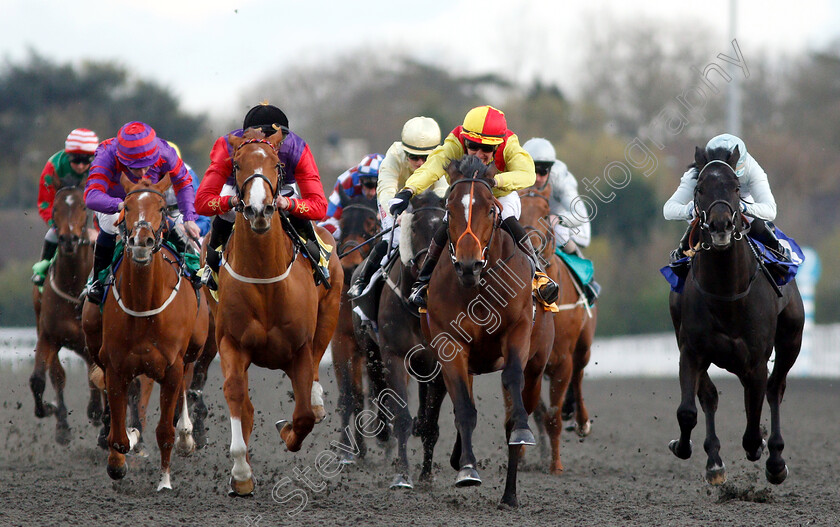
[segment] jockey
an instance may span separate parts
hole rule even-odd
[[[339,220],[341,219],[343,209],[339,188],[343,189],[347,197],[353,197],[362,195],[371,200],[375,198],[378,177],[383,155],[376,153],[372,153],[365,156],[360,163],[341,174],[338,178],[333,191],[328,199],[327,216],[326,220],[318,224],[330,232],[338,240],[341,235]]]
[[[410,119],[404,124],[401,135],[401,140],[393,143],[389,148],[381,165],[376,189],[381,227],[385,230],[393,228],[393,232],[375,245],[366,259],[358,276],[347,292],[352,297],[359,296],[366,288],[371,277],[388,251],[388,239],[392,240],[392,247],[398,247],[400,239],[400,226],[395,224],[393,216],[388,213],[388,203],[414,172],[424,164],[429,154],[440,145],[441,135],[439,126],[433,118],[418,116]],[[448,185],[445,179],[441,178],[433,186],[434,191],[441,199],[445,195]]]
[[[749,154],[743,141],[732,134],[722,134],[710,139],[706,146],[706,151],[718,148],[726,148],[731,154],[737,146],[740,156],[735,168],[735,172],[741,184],[741,212],[746,215],[750,223],[749,236],[759,241],[783,259],[790,260],[790,250],[779,243],[775,233],[775,227],[771,222],[775,219],[777,211],[776,203],[770,188],[767,175],[754,158]],[[693,199],[699,171],[704,167],[691,166],[682,176],[679,187],[663,207],[664,218],[668,220],[685,220],[691,222],[697,215]],[[677,247],[671,254],[671,264],[690,254],[689,239],[691,227],[690,224]]]
[[[84,193],[86,206],[95,211],[100,229],[94,253],[93,280],[87,291],[87,298],[91,303],[100,304],[104,293],[104,285],[99,279],[99,274],[109,266],[112,260],[118,231],[116,223],[124,206],[125,191],[120,181],[123,174],[135,182],[144,177],[156,183],[168,173],[175,191],[179,210],[183,215],[183,227],[189,237],[196,239],[200,232],[195,221],[197,217],[194,208],[194,191],[191,178],[178,154],[166,141],[158,137],[152,127],[145,123],[134,121],[121,127],[116,137],[103,141],[97,149],[92,164]]]
[[[474,155],[487,164],[494,163],[498,170],[493,182],[493,193],[502,206],[501,214],[502,224],[522,251],[531,259],[535,266],[535,281],[540,284],[538,291],[541,301],[550,304],[557,300],[559,286],[546,275],[526,233],[518,220],[521,206],[517,190],[532,186],[535,180],[534,164],[529,154],[521,147],[517,136],[508,129],[504,113],[491,106],[480,106],[470,110],[466,115],[463,124],[452,130],[442,145],[433,151],[425,164],[421,167],[406,181],[405,186],[389,203],[390,213],[395,216],[405,211],[412,196],[421,192],[446,175],[445,166],[453,160],[459,159],[465,154]],[[426,307],[426,290],[435,266],[445,246],[448,235],[448,221],[444,221],[434,236],[425,261],[409,300],[419,307]]]
[[[552,144],[545,138],[532,138],[524,143],[523,148],[531,155],[535,164],[536,180],[535,187],[542,190],[546,184],[551,184],[550,209],[550,222],[554,230],[556,247],[567,253],[583,257],[580,249],[588,246],[591,240],[590,216],[584,203],[579,199],[577,180],[564,163],[556,158],[556,152]],[[584,287],[590,306],[599,295],[600,285],[592,281]]]
[[[70,132],[66,139],[64,150],[55,153],[48,160],[41,173],[38,189],[38,210],[41,217],[47,224],[49,228],[45,236],[40,260],[34,268],[46,270],[55,253],[58,245],[58,238],[53,225],[52,216],[52,210],[56,193],[59,188],[80,185],[87,179],[93,155],[99,142],[97,136],[93,131],[83,128],[78,128]],[[36,285],[43,285],[46,275],[36,271],[31,278]]]
[[[288,128],[288,117],[278,108],[267,103],[255,106],[244,116],[243,127],[230,133],[240,138],[248,128],[259,128],[267,137],[282,129],[285,137],[278,149],[283,186],[297,183],[301,196],[288,197],[278,194],[275,204],[278,209],[288,211],[290,220],[295,229],[307,239],[305,250],[327,280],[329,276],[327,267],[319,265],[320,247],[315,234],[312,220],[318,221],[324,218],[327,207],[327,202],[314,158],[307,143]],[[239,204],[232,161],[233,149],[227,138],[228,134],[217,139],[210,153],[211,162],[199,187],[196,197],[195,206],[199,214],[214,216],[209,241],[210,249],[206,257],[207,266],[203,273],[202,280],[211,290],[217,287],[214,277],[218,272],[221,261],[221,248],[231,235],[236,212],[234,208]],[[316,284],[320,283],[316,276]]]

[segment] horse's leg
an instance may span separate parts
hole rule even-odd
[[[102,425],[98,434],[97,443],[100,448],[104,450],[108,450],[108,438],[110,434],[111,413],[110,406],[107,395],[107,393],[103,388],[103,394],[104,400],[103,411],[101,419],[101,423]]]
[[[133,427],[130,431],[125,428],[126,418],[127,389],[130,381],[116,373],[110,366],[106,372],[106,387],[108,398],[108,406],[110,410],[110,432],[108,438],[108,445],[110,450],[108,459],[107,472],[112,479],[122,479],[128,470],[125,461],[125,454],[129,452],[139,437],[139,431]]]
[[[219,352],[221,360],[221,367],[224,378],[223,391],[229,409],[231,426],[231,440],[230,453],[233,463],[231,474],[229,496],[247,496],[252,495],[255,487],[255,480],[247,456],[248,449],[243,430],[243,415],[248,397],[247,368],[249,364],[247,357],[236,348],[228,337],[222,337],[219,343]]]
[[[49,369],[51,381],[56,395],[56,441],[62,445],[68,445],[71,439],[71,432],[67,417],[68,413],[64,399],[64,390],[66,383],[66,373],[61,363],[57,353],[51,362]]]
[[[145,458],[149,456],[143,438],[143,432],[146,428],[146,416],[149,402],[155,383],[152,379],[144,375],[140,375],[131,382],[128,389],[128,404],[131,417],[131,426],[139,431],[139,437],[137,442],[132,449],[133,455]]]
[[[206,384],[209,367],[217,354],[217,349],[214,334],[214,330],[211,324],[210,335],[205,344],[205,348],[194,364],[192,378],[190,383],[185,383],[189,388],[187,392],[187,399],[192,408],[194,423],[194,439],[198,449],[204,448],[207,444],[207,431],[205,420],[208,414],[208,409],[203,398],[203,390]]]
[[[102,418],[103,406],[102,401],[103,393],[91,378],[91,372],[97,367],[90,356],[88,355],[86,359],[88,366],[88,381],[90,393],[89,402],[86,411],[90,424],[95,425],[100,424]],[[87,348],[85,348],[85,354],[87,354]]]
[[[424,415],[424,408],[425,402],[428,396],[428,386],[426,382],[418,382],[418,408],[412,423],[412,435],[416,437],[420,436],[420,430],[426,425],[423,421]]]
[[[292,381],[295,404],[291,423],[278,421],[277,426],[288,450],[292,452],[299,451],[306,436],[310,433],[314,426],[316,418],[311,405],[311,394],[314,378],[312,352],[311,345],[307,343],[295,352],[295,358],[291,367],[286,373]]]
[[[334,283],[338,286],[332,288],[319,300],[316,327],[313,337],[312,348],[312,367],[314,371],[312,385],[310,389],[310,405],[315,416],[316,423],[320,423],[326,416],[323,396],[324,392],[319,380],[319,371],[321,361],[338,325],[339,309],[342,288],[338,285],[343,278],[343,273],[337,255],[333,253],[330,264],[330,272],[333,280],[340,280]],[[328,232],[324,229],[318,228],[319,234]]]
[[[512,407],[511,412],[511,417],[513,424],[508,443],[512,445],[535,445],[536,441],[528,425],[528,413],[525,408],[523,399],[524,377],[523,366],[518,352],[512,349],[508,353],[508,361],[501,374],[502,383],[505,389],[510,394]]]
[[[356,349],[352,349],[350,361],[350,401],[351,405],[348,418],[352,415],[358,416],[365,410],[364,374],[367,362]],[[356,443],[358,447],[358,457],[362,459],[366,457],[367,452],[366,437],[357,426],[354,426],[355,431]],[[373,386],[370,391],[379,394]],[[371,394],[373,399],[377,395]]]
[[[786,377],[798,356],[801,348],[803,321],[804,317],[801,302],[795,302],[791,301],[778,318],[775,342],[775,363],[767,384],[767,400],[769,405],[771,417],[771,431],[768,443],[769,455],[766,464],[765,474],[768,481],[773,484],[780,484],[787,478],[788,470],[782,452],[784,448],[784,440],[781,433],[780,407],[786,387]]]
[[[760,458],[766,444],[762,436],[761,425],[761,413],[766,393],[767,381],[767,364],[762,362],[747,376],[740,379],[744,388],[744,397],[747,420],[745,431],[742,440],[742,445],[749,461],[756,461]],[[766,357],[771,353],[767,352]]]
[[[682,349],[680,354],[679,375],[681,391],[681,402],[677,411],[677,418],[680,428],[680,439],[669,442],[669,449],[678,457],[682,459],[688,459],[692,453],[691,433],[697,422],[697,416],[696,399],[699,379],[701,371],[693,358],[689,356],[688,350]]]
[[[569,421],[575,417],[575,402],[574,384],[570,384],[564,397],[563,400],[564,401],[562,407],[561,417],[563,421]],[[575,427],[572,425],[572,429]]]
[[[339,393],[337,409],[341,419],[340,435],[351,434],[350,420],[356,406],[353,390],[352,358],[347,356],[346,352],[339,344],[333,347],[333,364]],[[342,449],[338,456],[341,464],[355,464],[354,453],[343,450]]]
[[[466,357],[462,350],[453,360],[441,363],[447,390],[453,403],[456,429],[458,433],[454,450],[450,458],[451,465],[459,471],[455,485],[459,487],[481,485],[481,480],[476,469],[476,460],[473,452],[472,441],[472,434],[477,423],[477,412],[473,398],[472,387],[472,378],[468,373]]]
[[[189,407],[186,392],[183,388],[187,384],[186,379],[182,382],[181,390],[178,394],[180,404],[175,405],[179,408],[176,426],[177,436],[175,442],[176,453],[181,456],[186,457],[193,453],[196,449],[196,443],[193,436],[193,431],[194,427],[189,414]]]
[[[161,458],[161,478],[157,487],[158,492],[164,489],[171,490],[170,471],[171,454],[175,441],[175,428],[173,424],[176,406],[183,395],[183,378],[184,366],[180,359],[176,363],[170,364],[160,382],[160,418],[156,430],[156,436]]]
[[[561,459],[561,436],[563,427],[562,420],[562,408],[570,386],[570,378],[572,374],[572,367],[570,357],[566,356],[558,363],[554,364],[549,386],[549,396],[550,406],[545,422],[545,426],[548,433],[551,451],[551,460],[550,473],[557,475],[561,474],[564,470]]]
[[[545,403],[541,398],[532,415],[536,428],[541,439],[548,438],[548,432],[546,426],[547,420],[549,419],[548,412],[548,408]],[[543,458],[548,457],[549,454],[546,441],[540,441],[538,442],[540,449],[540,454]]]
[[[378,399],[384,390],[388,390],[387,371],[382,356],[382,350],[374,343],[369,341],[365,349],[365,357],[363,361],[363,365],[366,369],[370,385],[371,399]],[[384,414],[383,408],[379,407],[378,412],[379,419],[387,425],[380,428],[380,432],[377,435],[377,440],[382,443],[386,443],[385,447],[388,452],[390,458],[390,444],[387,444],[391,436],[391,427],[389,423],[390,419]],[[392,363],[400,362],[400,366],[392,366],[403,372],[405,371],[403,361],[395,356]]]
[[[408,406],[408,375],[405,369],[404,361],[399,357],[384,351],[388,356],[387,378],[389,390],[380,391],[377,397],[378,405],[385,408],[380,408],[380,420],[383,415],[383,411],[393,418],[394,431],[397,439],[398,452],[397,473],[394,477],[390,486],[391,489],[406,488],[413,488],[413,483],[409,467],[407,449],[407,442],[411,432],[412,420]],[[388,426],[388,421],[380,421],[383,425]]]
[[[434,449],[439,437],[439,416],[442,403],[445,398],[447,393],[445,385],[438,376],[428,383],[419,383],[426,385],[426,396],[423,405],[423,417],[421,421],[423,425],[419,432],[422,440],[424,453],[420,479],[427,481],[432,479],[433,457]]]
[[[36,417],[42,418],[56,414],[56,408],[54,404],[43,402],[43,396],[46,385],[46,373],[51,364],[57,356],[58,350],[54,345],[43,338],[39,337],[35,349],[35,359],[34,370],[29,379],[30,387],[34,397],[35,403],[34,412]]]
[[[584,375],[584,369],[590,360],[592,339],[594,330],[589,329],[590,324],[594,324],[594,320],[589,320],[583,330],[575,347],[572,361],[573,371],[569,390],[572,392],[574,398],[575,430],[580,437],[587,437],[591,432],[591,423],[588,411],[584,402],[584,398],[582,388],[582,383]]]
[[[716,434],[715,425],[715,415],[718,405],[718,393],[706,370],[701,375],[698,388],[698,398],[706,419],[706,438],[704,442],[704,449],[708,456],[705,476],[708,483],[712,485],[721,485],[726,482],[725,466],[719,454],[720,448],[720,441]]]

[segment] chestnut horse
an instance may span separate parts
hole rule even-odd
[[[331,351],[339,394],[337,410],[341,417],[340,445],[347,441],[357,447],[345,450],[340,448],[339,456],[343,464],[355,463],[355,457],[364,458],[367,451],[365,436],[357,426],[351,431],[350,424],[353,414],[358,420],[365,408],[364,374],[367,370],[372,401],[384,387],[384,379],[381,362],[376,344],[367,338],[357,339],[354,332],[353,303],[347,294],[354,272],[369,254],[372,244],[363,247],[348,253],[340,260],[344,275],[338,325],[332,338]],[[342,254],[372,239],[380,230],[376,200],[361,195],[350,198],[344,191],[343,187],[339,186],[339,197],[343,208],[340,222],[341,236],[337,253]],[[347,434],[353,434],[354,438],[348,438]]]
[[[268,138],[249,132],[245,138],[227,136],[234,150],[233,163],[242,212],[236,216],[234,230],[226,248],[219,276],[219,302],[216,314],[216,337],[224,379],[224,394],[230,411],[231,431],[231,495],[251,495],[256,484],[249,462],[248,443],[253,426],[253,407],[248,394],[248,367],[252,364],[273,370],[282,369],[292,381],[295,403],[291,423],[281,419],[276,425],[287,448],[297,452],[316,422],[316,409],[321,419],[324,414],[318,378],[319,364],[337,324],[341,287],[315,286],[312,274],[314,264],[298,254],[297,246],[280,224],[282,219],[274,206],[281,182],[278,149],[284,133],[278,132]],[[330,265],[331,280],[343,283],[343,271],[334,250]],[[318,228],[319,235],[326,243],[335,244],[327,229]]]
[[[35,401],[34,411],[37,418],[56,415],[56,441],[60,444],[67,445],[72,437],[67,418],[68,412],[64,402],[65,372],[57,355],[62,346],[73,350],[83,358],[90,368],[93,362],[86,348],[80,318],[82,303],[79,298],[92,266],[92,252],[87,230],[88,216],[81,189],[76,187],[62,187],[56,192],[52,215],[53,224],[58,236],[58,249],[54,262],[50,265],[41,293],[37,286],[32,290],[36,317],[37,338],[34,369],[29,381]],[[90,397],[86,413],[92,424],[98,424],[102,413],[102,392],[89,382]],[[44,403],[43,396],[47,369],[56,395],[55,403]]]
[[[560,454],[560,439],[562,428],[562,409],[567,396],[575,394],[575,428],[579,436],[586,437],[591,431],[589,415],[583,400],[582,389],[583,370],[588,363],[597,319],[596,307],[588,308],[585,296],[575,281],[569,269],[555,253],[555,232],[550,222],[550,204],[551,187],[548,183],[541,190],[534,187],[519,191],[522,207],[521,222],[531,238],[532,243],[545,263],[546,272],[559,286],[558,311],[554,316],[554,344],[545,369],[545,377],[549,380],[550,408],[546,411],[541,403],[534,419],[541,418],[549,437],[552,460],[550,469],[553,474],[560,474],[563,470]]]
[[[752,243],[746,234],[750,227],[741,211],[740,182],[734,169],[740,155],[737,147],[732,154],[723,148],[708,150],[696,148],[695,165],[699,171],[694,196],[700,234],[700,248],[693,257],[682,293],[670,292],[670,310],[680,353],[679,373],[681,398],[677,413],[681,436],[669,444],[670,450],[681,459],[688,459],[692,453],[691,432],[697,422],[696,401],[698,397],[706,419],[706,436],[704,447],[707,454],[705,477],[711,485],[722,485],[726,480],[725,466],[720,456],[720,439],[716,436],[714,419],[718,403],[718,391],[708,375],[708,368],[712,363],[736,375],[743,386],[747,423],[741,442],[749,461],[759,460],[766,445],[770,448],[764,475],[771,484],[780,484],[787,478],[788,469],[782,455],[784,441],[781,434],[780,407],[786,386],[786,377],[800,351],[804,322],[804,307],[795,280],[781,286],[781,296],[777,296],[773,285],[764,275]],[[770,408],[771,431],[767,442],[762,438],[761,415],[765,394]],[[775,347],[775,364],[768,380],[768,363]]]
[[[122,479],[126,473],[125,454],[131,450],[140,435],[135,429],[126,430],[126,400],[129,385],[136,376],[144,375],[160,383],[160,418],[156,431],[157,441],[161,456],[161,479],[156,490],[170,489],[170,457],[173,446],[180,455],[189,455],[195,447],[188,415],[184,381],[185,366],[200,355],[208,336],[209,310],[202,291],[196,291],[189,280],[183,275],[173,253],[162,247],[163,232],[166,228],[164,191],[171,184],[168,175],[153,185],[147,178],[134,184],[124,174],[121,181],[126,193],[121,221],[124,249],[122,263],[115,272],[113,284],[102,305],[101,336],[94,334],[96,327],[90,310],[97,307],[86,303],[85,324],[89,344],[101,340],[98,362],[104,371],[110,418],[108,473],[112,479]],[[179,401],[182,405],[177,441],[173,423]]]
[[[452,399],[458,436],[450,460],[451,467],[459,471],[455,486],[468,486],[481,484],[472,445],[472,435],[478,419],[472,389],[472,376],[502,370],[501,378],[505,394],[507,419],[505,425],[508,448],[508,470],[502,505],[517,507],[516,482],[521,445],[534,445],[535,439],[528,425],[528,418],[539,402],[542,375],[550,352],[554,327],[547,312],[541,307],[535,307],[532,295],[533,265],[507,233],[500,229],[500,204],[493,196],[490,178],[495,170],[474,156],[465,156],[459,161],[453,161],[447,169],[451,184],[446,206],[449,222],[449,259],[443,258],[435,268],[428,290],[428,311],[421,319],[424,334],[436,352],[447,391]]]

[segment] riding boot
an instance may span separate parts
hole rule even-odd
[[[184,235],[180,229],[175,228],[173,223],[167,231],[165,237],[165,241],[171,244],[179,255],[181,255],[188,252],[188,245],[185,234]]]
[[[444,220],[434,235],[431,242],[422,268],[412,288],[408,301],[416,307],[424,309],[427,307],[427,291],[433,272],[446,244],[446,239],[448,235],[448,221]]]
[[[586,297],[587,301],[590,306],[593,306],[600,295],[601,287],[593,278],[588,284],[584,286],[584,293]]]
[[[689,239],[692,228],[692,224],[689,224],[679,243],[677,248],[671,252],[669,259],[669,263],[672,265],[689,254],[685,254],[690,250],[689,243]]]
[[[789,262],[792,260],[791,250],[781,244],[775,234],[775,225],[771,222],[766,222],[757,218],[751,223],[750,232],[750,236],[764,245],[769,250],[773,252],[778,259]]]
[[[541,257],[537,254],[532,245],[529,237],[524,229],[516,218],[512,216],[505,219],[501,224],[513,238],[517,245],[531,260],[534,264],[535,268],[534,280],[540,284],[538,288],[538,294],[543,302],[547,304],[551,304],[557,301],[559,292],[559,287],[545,272]]]
[[[208,289],[215,291],[218,287],[215,277],[218,273],[220,267],[222,252],[223,248],[230,236],[233,228],[233,223],[226,221],[219,217],[213,219],[205,260],[206,266],[202,271],[202,283],[208,287]]]
[[[34,284],[41,286],[44,284],[46,273],[51,261],[57,250],[58,244],[45,239],[41,255],[41,259],[33,267],[33,274],[31,279]]]
[[[348,295],[352,298],[358,297],[366,288],[371,277],[378,268],[380,263],[388,248],[388,240],[382,240],[375,245],[368,256],[361,265],[362,267],[356,279],[348,290]]]
[[[99,274],[110,266],[114,254],[115,246],[111,245],[104,245],[101,243],[96,243],[94,251],[93,274],[93,281],[87,289],[86,295],[88,302],[96,305],[100,305],[103,299],[104,293],[104,285],[103,281],[99,279]]]
[[[330,275],[328,265],[321,265],[321,260],[327,261],[322,256],[321,247],[315,232],[313,222],[307,219],[289,215],[290,222],[300,236],[304,238],[302,244],[313,265],[313,271],[316,266],[320,271],[321,277],[318,272],[313,272],[316,287],[324,282],[328,287]]]

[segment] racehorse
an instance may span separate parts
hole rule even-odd
[[[722,148],[709,151],[696,148],[695,164],[699,171],[694,198],[698,218],[693,234],[699,233],[701,247],[694,256],[682,293],[670,292],[670,310],[680,351],[680,369],[681,401],[677,411],[681,437],[669,444],[670,450],[681,459],[688,459],[692,453],[691,432],[697,421],[696,397],[706,415],[706,436],[704,447],[708,456],[705,477],[711,485],[720,485],[726,481],[725,466],[719,454],[720,442],[715,432],[714,418],[718,402],[718,391],[706,372],[711,363],[738,376],[743,387],[747,420],[742,442],[748,461],[758,461],[766,445],[770,448],[765,474],[771,484],[780,484],[787,478],[788,470],[782,455],[784,444],[780,428],[780,406],[786,386],[786,376],[799,354],[804,322],[803,303],[795,281],[782,285],[780,297],[763,273],[762,266],[747,236],[749,225],[741,211],[740,185],[734,169],[739,156],[738,147],[731,154]],[[763,440],[760,422],[765,392],[771,415],[771,430],[768,443]],[[768,380],[768,362],[775,345],[775,364]]]
[[[392,420],[398,448],[397,472],[391,483],[391,488],[413,488],[407,453],[407,442],[413,427],[422,440],[424,453],[420,480],[430,480],[434,447],[439,435],[438,419],[441,404],[446,395],[446,389],[434,354],[423,334],[417,309],[410,305],[407,299],[421,269],[433,235],[441,223],[445,212],[441,198],[431,191],[412,198],[410,209],[401,215],[400,257],[387,272],[379,299],[377,319],[378,335],[372,335],[354,320],[358,340],[372,340],[377,348],[385,371],[387,391],[378,391],[375,400],[381,416]],[[407,404],[409,376],[419,381],[419,407],[416,419],[413,423]]]
[[[553,474],[560,474],[563,470],[560,454],[560,439],[562,428],[562,410],[566,396],[572,393],[575,399],[575,428],[579,436],[586,437],[591,431],[589,415],[583,400],[582,389],[583,370],[589,361],[592,342],[597,321],[596,307],[589,308],[584,294],[573,278],[570,270],[555,253],[555,234],[550,222],[550,204],[551,187],[548,183],[543,189],[530,188],[519,191],[522,207],[521,222],[531,238],[532,243],[545,263],[546,273],[560,286],[558,311],[554,316],[554,344],[545,369],[545,376],[550,382],[550,408],[541,416],[549,436],[552,460],[550,469]]]
[[[41,293],[36,285],[32,290],[36,317],[37,338],[34,369],[29,381],[35,401],[34,411],[37,418],[56,415],[56,442],[65,445],[70,442],[71,432],[67,418],[68,412],[64,402],[65,372],[57,355],[63,346],[71,349],[81,356],[90,368],[93,362],[85,347],[85,342],[80,319],[81,307],[80,295],[92,266],[92,253],[87,230],[88,216],[81,189],[76,187],[62,187],[56,192],[52,215],[52,219],[58,238],[59,247],[54,262],[50,265]],[[102,413],[102,394],[93,384],[89,383],[90,397],[86,413],[93,425],[98,423]],[[55,403],[44,403],[43,396],[47,369],[56,395]]]
[[[351,432],[350,421],[353,415],[360,416],[364,410],[365,403],[364,386],[364,371],[368,371],[371,394],[375,396],[384,388],[384,378],[376,344],[367,339],[356,340],[353,323],[353,305],[347,293],[353,272],[370,252],[372,246],[369,242],[366,246],[348,253],[340,260],[344,275],[338,322],[331,344],[332,357],[339,393],[337,410],[341,417],[341,428],[342,442],[345,438],[356,445],[356,449],[340,450],[339,456],[344,464],[354,463],[355,455],[363,459],[367,451],[365,436],[358,426]],[[371,240],[379,231],[377,201],[361,195],[350,198],[339,185],[339,197],[342,207],[342,213],[339,223],[341,232],[338,253],[343,254]],[[354,438],[345,437],[352,433]]]
[[[256,485],[249,462],[248,443],[253,426],[253,406],[248,395],[248,368],[251,364],[270,369],[282,369],[292,381],[295,405],[291,423],[281,419],[276,425],[288,450],[297,452],[317,421],[312,399],[319,396],[318,367],[337,324],[341,287],[328,288],[313,285],[312,264],[299,256],[297,246],[279,223],[283,221],[274,205],[281,184],[280,165],[277,150],[283,138],[282,131],[264,139],[261,133],[248,132],[245,138],[227,137],[234,149],[233,162],[242,213],[236,215],[234,230],[226,248],[219,276],[219,303],[216,314],[216,337],[224,379],[224,394],[230,411],[232,468],[231,495],[251,495]],[[329,263],[332,281],[343,283],[343,271],[337,257],[333,256]],[[332,237],[326,229],[317,228],[322,240],[334,245]],[[323,417],[323,401],[319,413]]]
[[[109,454],[107,472],[112,479],[122,479],[127,471],[124,455],[133,447],[139,436],[139,431],[125,429],[127,391],[132,380],[139,375],[144,375],[160,383],[160,418],[156,431],[157,441],[161,456],[161,479],[156,490],[170,489],[170,457],[173,446],[180,455],[189,455],[195,448],[187,407],[184,382],[185,365],[196,359],[201,352],[208,336],[209,310],[203,292],[195,289],[182,273],[174,253],[162,246],[166,226],[164,190],[171,184],[168,175],[153,185],[147,178],[134,184],[124,174],[121,183],[126,192],[120,223],[124,248],[122,262],[115,272],[112,286],[102,306],[101,336],[88,333],[88,344],[101,340],[97,361],[104,372],[110,414]],[[176,437],[173,422],[179,401],[183,404]],[[95,332],[95,325],[86,320],[85,329]]]
[[[505,489],[501,502],[507,506],[517,506],[516,485],[517,469],[521,446],[536,444],[528,425],[528,417],[538,404],[543,372],[553,340],[553,325],[549,319],[551,314],[534,305],[532,290],[533,265],[508,234],[500,229],[500,204],[493,196],[490,178],[494,171],[474,156],[466,156],[448,166],[450,185],[446,206],[449,223],[449,259],[443,258],[435,268],[428,290],[428,310],[421,320],[424,335],[436,352],[447,391],[452,399],[458,436],[450,459],[451,466],[459,471],[455,486],[468,486],[481,484],[472,447],[472,435],[478,418],[472,391],[472,376],[500,370],[507,403],[505,429],[508,442],[508,468]]]

